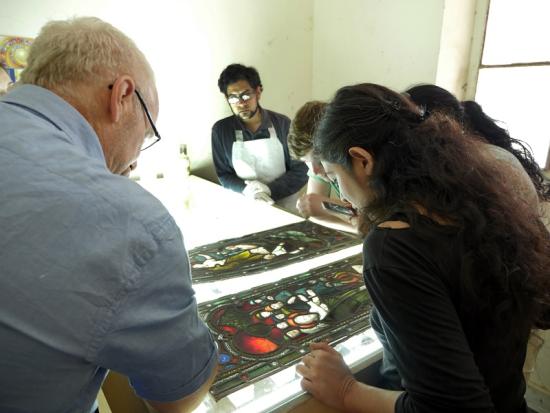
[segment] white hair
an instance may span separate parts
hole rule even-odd
[[[119,74],[129,74],[135,76],[145,75],[147,81],[154,82],[153,72],[145,57],[132,40],[112,25],[95,17],[80,17],[61,21],[50,21],[42,28],[38,36],[33,42],[27,60],[27,66],[21,74],[20,83],[37,85],[45,88],[59,90],[70,95],[73,84],[84,83],[88,84],[109,79],[114,80]]]

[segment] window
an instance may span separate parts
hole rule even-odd
[[[550,2],[546,0],[491,0],[488,14],[483,51],[477,84],[476,99],[488,115],[497,120],[503,121],[501,125],[507,128],[511,136],[527,143],[531,148],[536,161],[542,168],[550,168],[550,85],[550,26],[547,21],[550,11]]]

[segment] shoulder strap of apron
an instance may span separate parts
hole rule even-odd
[[[276,138],[278,139],[276,132],[273,126],[270,126],[268,129],[269,135],[270,133],[270,138]]]

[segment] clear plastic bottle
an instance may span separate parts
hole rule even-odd
[[[190,176],[190,160],[188,156],[187,149],[187,145],[185,144],[181,144],[179,148],[179,159],[180,157],[179,167],[184,171],[186,176]]]
[[[182,176],[182,182],[180,182],[183,198],[183,202],[184,208],[188,209],[190,204],[190,198],[191,196],[189,188],[190,165],[190,161],[187,150],[187,144],[180,144],[179,149],[179,158],[177,164],[178,172],[178,176]]]

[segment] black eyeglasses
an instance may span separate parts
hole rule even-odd
[[[153,132],[153,135],[147,135],[145,138],[140,151],[143,151],[149,148],[162,139],[155,125],[147,106],[144,101],[141,95],[137,89],[134,89],[135,92],[149,122]],[[109,89],[112,90],[113,84],[109,85]]]
[[[245,102],[251,99],[255,94],[254,92],[250,91],[245,91],[239,94],[231,94],[227,96],[227,100],[229,104],[237,104],[241,99],[244,103]]]

